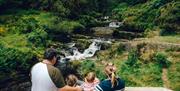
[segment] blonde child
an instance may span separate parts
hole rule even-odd
[[[94,72],[90,72],[86,75],[85,80],[85,81],[81,86],[81,88],[85,91],[93,91],[96,85],[100,83],[98,82],[100,82],[98,78],[96,78],[96,76]]]

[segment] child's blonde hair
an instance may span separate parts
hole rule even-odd
[[[72,86],[76,86],[77,84],[77,80],[78,80],[76,76],[72,74],[68,75],[68,77],[66,79],[66,81],[67,85]]]
[[[94,81],[96,76],[94,72],[90,72],[86,75],[85,80],[86,78],[87,82],[91,82],[90,83]]]

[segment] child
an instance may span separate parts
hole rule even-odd
[[[82,91],[81,87],[77,85],[77,81],[78,80],[77,77],[74,75],[73,74],[68,75],[68,77],[66,78],[66,83],[67,85],[66,86],[60,89],[60,91]],[[71,89],[68,89],[68,88],[74,88],[74,90]],[[67,87],[69,87],[67,88]]]
[[[80,86],[82,87],[84,91],[93,91],[96,85],[100,83],[98,82],[100,82],[98,78],[96,78],[96,76],[94,72],[89,72],[85,78],[85,82]]]

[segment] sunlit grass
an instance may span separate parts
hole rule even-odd
[[[6,47],[9,48],[13,48],[23,51],[30,51],[30,50],[35,53],[38,57],[42,57],[42,55],[44,51],[44,47],[37,47],[39,48],[34,47],[31,45],[30,44],[27,40],[27,38],[25,34],[9,34],[3,37],[0,36],[0,44],[1,44]]]
[[[161,42],[165,42],[172,43],[180,44],[180,35],[176,35],[172,36],[160,36],[156,38],[154,38]]]
[[[180,91],[180,82],[179,84],[180,80],[180,52],[170,52],[169,51],[168,56],[171,57],[172,64],[171,65],[168,69],[168,74],[169,84],[170,88],[176,91]]]
[[[13,34],[8,34],[10,35],[6,35],[5,37],[0,37],[0,43],[4,45],[5,47],[14,48],[26,49],[30,49],[28,48],[27,47],[28,43],[26,39],[27,39],[25,35]]]

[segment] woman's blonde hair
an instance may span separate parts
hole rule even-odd
[[[66,81],[67,85],[72,86],[76,86],[77,84],[77,80],[78,80],[76,76],[72,74],[68,75],[68,77],[66,79]]]
[[[116,69],[116,68],[113,63],[108,63],[105,68],[105,72],[110,79],[111,79],[112,87],[112,89],[115,85],[116,84],[117,86],[117,79],[115,75]]]

